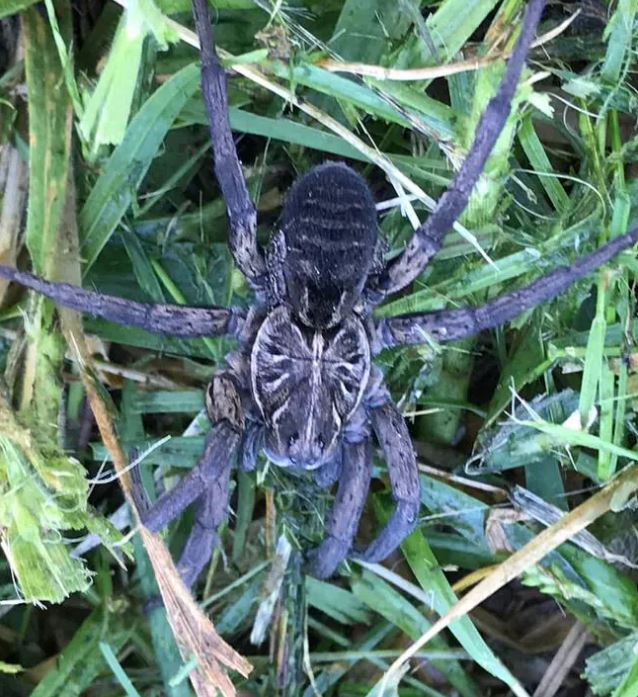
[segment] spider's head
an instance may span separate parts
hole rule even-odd
[[[307,328],[298,322],[286,306],[279,306],[268,315],[258,332],[252,351],[251,362],[252,393],[265,424],[264,449],[269,458],[279,466],[290,466],[311,470],[319,467],[333,459],[337,454],[344,428],[359,405],[368,382],[370,370],[370,350],[367,335],[361,322],[353,316],[345,319],[337,328],[319,331]]]
[[[284,274],[289,302],[298,317],[305,325],[316,328],[327,328],[336,325],[351,311],[359,298],[373,263],[378,234],[375,204],[365,180],[343,163],[330,162],[315,167],[297,181],[288,193],[282,214],[281,226],[286,242],[286,257],[284,263]]]
[[[309,402],[309,394],[300,386],[289,398],[287,407],[277,414],[265,432],[264,449],[270,460],[279,466],[313,470],[323,465],[335,457],[342,425],[341,420],[333,411],[322,395],[315,399],[312,408]]]

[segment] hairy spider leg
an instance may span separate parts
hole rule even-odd
[[[153,505],[149,506],[142,490],[138,490],[135,495],[140,511],[140,518],[143,525],[152,532],[157,532],[180,515],[189,504],[197,502],[194,524],[184,547],[178,566],[184,582],[190,587],[206,564],[218,542],[217,530],[227,515],[230,491],[230,474],[242,442],[245,430],[243,413],[240,404],[240,399],[233,377],[226,373],[219,373],[213,377],[208,393],[207,407],[213,426],[206,439],[204,451],[197,465],[170,490],[160,497]]]
[[[225,72],[219,61],[215,48],[214,37],[206,0],[193,0],[193,16],[200,44],[202,93],[205,102],[212,143],[215,174],[225,202],[229,227],[229,244],[235,263],[253,286],[259,286],[266,270],[263,256],[257,244],[256,233],[256,210],[250,198],[236,150],[230,126]]]
[[[196,510],[192,528],[185,544],[178,563],[177,568],[186,586],[190,589],[210,559],[214,550],[219,544],[218,530],[221,524],[226,520],[229,503],[230,487],[231,461],[221,462],[217,470],[214,485],[209,487],[203,495],[196,501]]]
[[[353,558],[371,562],[378,562],[388,557],[413,530],[417,526],[420,503],[420,484],[414,451],[406,423],[401,413],[394,403],[388,402],[381,406],[371,409],[369,414],[373,429],[383,453],[387,466],[395,508],[390,518],[377,537],[364,551],[353,555]]]
[[[324,579],[333,575],[339,565],[347,556],[350,551],[367,496],[371,477],[371,462],[372,452],[370,439],[367,438],[357,443],[343,442],[343,452],[342,469],[335,501],[326,523],[324,539],[317,547],[307,553],[308,572],[317,578]]]
[[[575,261],[569,266],[560,267],[523,288],[503,295],[479,307],[442,310],[425,313],[414,313],[380,320],[377,325],[377,334],[382,348],[423,343],[431,339],[440,342],[457,340],[500,325],[521,313],[553,298],[566,290],[575,282],[591,273],[597,268],[610,260],[620,252],[638,241],[638,227],[624,235],[618,236],[592,253]]]
[[[204,451],[196,466],[171,489],[160,497],[151,507],[141,513],[141,520],[145,527],[153,532],[159,531],[179,516],[188,506],[207,493],[214,491],[218,501],[226,511],[227,505],[228,487],[224,488],[224,482],[228,482],[227,468],[232,467],[242,435],[225,420],[213,426],[206,439]]]
[[[241,436],[224,421],[214,426],[207,437],[204,451],[197,465],[170,490],[152,504],[145,491],[139,472],[136,468],[132,470],[133,495],[143,525],[152,532],[158,532],[180,515],[185,508],[192,503],[197,504],[192,528],[184,546],[177,568],[186,586],[191,587],[210,558],[219,541],[217,530],[226,518],[229,503],[230,477],[233,462]]]
[[[426,221],[415,232],[402,253],[390,261],[375,283],[372,296],[377,303],[387,295],[397,292],[412,282],[423,270],[440,248],[444,237],[465,208],[473,188],[481,173],[492,149],[506,122],[517,85],[546,0],[531,0],[526,9],[520,34],[507,65],[506,70],[496,95],[489,102],[477,126],[475,139],[456,176],[444,194],[440,197],[435,208]]]
[[[237,333],[243,320],[236,311],[222,307],[199,307],[165,304],[151,304],[141,303],[84,289],[70,284],[51,282],[29,273],[18,271],[11,267],[0,265],[0,277],[16,282],[49,298],[61,305],[95,317],[100,317],[119,324],[139,327],[149,331],[184,338],[220,336]]]

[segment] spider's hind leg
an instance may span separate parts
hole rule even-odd
[[[401,254],[390,261],[371,289],[370,296],[375,303],[409,285],[423,270],[440,248],[445,235],[466,207],[471,193],[497,140],[505,125],[511,109],[511,103],[546,0],[530,0],[526,7],[518,40],[515,45],[496,95],[489,102],[477,127],[475,139],[466,158],[446,192],[442,195],[433,211],[425,222],[417,229]]]
[[[229,244],[235,263],[253,286],[261,286],[265,272],[265,262],[256,238],[257,220],[256,211],[249,194],[236,150],[230,126],[225,72],[219,61],[215,48],[214,37],[206,0],[193,0],[192,5],[195,24],[200,43],[202,90],[206,108],[212,142],[215,174],[225,202],[229,226]]]
[[[638,242],[638,227],[625,234],[617,237],[590,254],[573,262],[568,266],[559,267],[528,285],[495,298],[481,306],[438,310],[424,313],[415,313],[380,319],[376,328],[380,349],[395,346],[425,343],[432,340],[440,342],[459,340],[476,334],[481,331],[499,326],[511,320],[521,313],[550,300],[567,290],[570,286],[612,259],[620,252]]]

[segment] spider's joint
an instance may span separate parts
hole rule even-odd
[[[236,338],[240,338],[245,325],[246,317],[244,311],[235,307],[231,307],[229,310],[229,316],[227,322],[227,333]]]

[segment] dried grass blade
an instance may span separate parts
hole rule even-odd
[[[170,624],[183,659],[188,660],[194,656],[197,661],[197,667],[189,676],[198,697],[215,697],[218,689],[224,697],[233,697],[236,692],[222,665],[234,670],[247,677],[253,666],[232,648],[218,635],[209,619],[195,602],[183,583],[167,549],[160,537],[150,533],[140,526],[140,532],[154,570]],[[112,458],[116,472],[121,473],[120,482],[130,507],[137,520],[138,515],[131,497],[131,484],[129,474],[125,472],[128,462],[119,442],[108,406],[105,402],[90,367],[90,362],[79,320],[71,321],[64,321],[66,336],[76,355],[86,392],[102,438]]]
[[[457,619],[464,616],[512,580],[537,563],[550,552],[588,526],[598,518],[611,510],[618,510],[631,494],[638,490],[638,464],[628,467],[596,494],[567,514],[559,521],[539,534],[526,545],[499,566],[456,604],[426,632],[394,661],[384,676],[382,684],[388,684],[407,660],[414,656],[426,643]]]
[[[253,666],[232,648],[217,634],[211,621],[199,607],[184,584],[162,539],[146,530],[140,524],[140,533],[154,571],[172,630],[184,662],[195,658],[198,666],[188,675],[198,697],[215,697],[220,692],[225,697],[234,697],[236,691],[223,666],[248,676]],[[79,366],[86,393],[103,441],[110,454],[123,491],[135,520],[139,524],[139,515],[132,497],[131,479],[128,470],[128,459],[119,441],[114,423],[110,401],[95,376],[79,313],[61,308],[59,311],[66,340]],[[65,231],[67,236],[65,248],[65,271],[69,278],[79,283],[80,275],[77,228],[75,214],[75,197],[71,183],[68,188]]]

